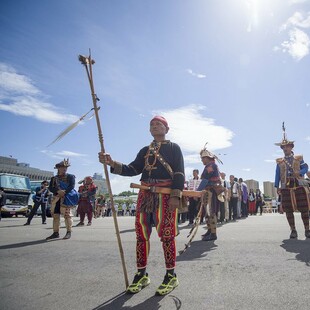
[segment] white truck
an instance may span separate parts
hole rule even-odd
[[[14,216],[22,215],[26,216],[28,213],[28,202],[31,194],[31,190],[30,181],[28,177],[19,175],[3,173],[0,173],[0,187],[2,187],[5,194],[5,200],[4,204],[1,209],[1,215],[10,217]]]

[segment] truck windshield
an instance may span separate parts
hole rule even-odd
[[[30,188],[30,183],[28,178],[26,177],[10,175],[1,175],[0,177],[0,181],[1,187],[9,189],[20,189],[29,190]]]

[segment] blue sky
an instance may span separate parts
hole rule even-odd
[[[71,163],[70,171],[79,179],[96,172],[103,173],[103,168],[96,158],[100,148],[95,118],[83,122],[60,141],[48,147],[60,132],[93,107],[86,72],[78,60],[78,54],[88,55],[89,47],[96,62],[93,67],[95,89],[100,101],[100,118],[106,151],[111,153],[113,159],[126,163],[133,161],[139,149],[150,143],[149,122],[153,115],[160,114],[167,118],[170,128],[167,138],[181,145],[185,161],[187,179],[194,168],[203,169],[198,153],[205,143],[222,159],[221,171],[246,179],[254,179],[260,182],[274,180],[275,159],[282,155],[281,149],[273,144],[282,140],[282,122],[285,121],[288,138],[295,141],[295,153],[304,155],[304,160],[310,164],[310,95],[309,91],[310,69],[310,0],[181,0],[126,0],[87,0],[27,0],[2,0],[0,15],[0,129],[2,133],[0,156],[11,156],[34,167],[52,171],[55,163],[69,156]],[[129,189],[129,183],[138,179],[110,175],[113,194]]]

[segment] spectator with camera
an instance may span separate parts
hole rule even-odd
[[[51,193],[48,189],[49,183],[45,180],[41,182],[41,186],[40,186],[36,188],[36,192],[34,196],[34,206],[33,206],[29,215],[27,221],[23,226],[30,225],[30,224],[33,217],[37,212],[38,208],[41,207],[41,211],[42,211],[41,215],[42,219],[42,224],[46,224],[46,207],[48,199],[48,198]]]

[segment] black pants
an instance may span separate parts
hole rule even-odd
[[[30,223],[33,217],[36,213],[39,207],[41,206],[42,215],[41,213],[42,221],[42,223],[45,223],[46,221],[46,203],[44,202],[35,202],[33,208],[32,208],[27,220],[27,223],[31,224]]]
[[[185,213],[178,213],[178,223],[183,223],[187,220],[188,212],[183,212]]]
[[[247,217],[248,215],[248,203],[243,201],[242,199],[241,204],[241,209],[242,217]]]
[[[219,215],[218,217],[220,222],[224,222],[225,218],[225,202],[220,202],[219,209]]]
[[[195,198],[190,198],[189,200],[188,213],[189,223],[192,224],[193,224],[194,220],[198,213],[198,211],[197,206],[199,201],[194,199]]]
[[[261,202],[257,203],[256,204],[256,214],[258,212],[258,208],[260,208],[260,212],[261,216],[263,212],[263,207]]]
[[[236,220],[237,216],[237,209],[238,197],[231,197],[229,203],[229,220],[234,219],[232,220]]]

